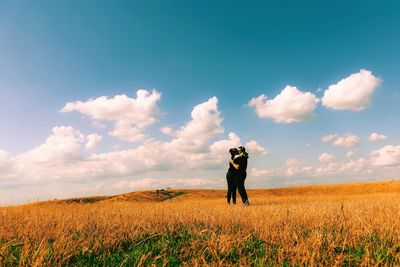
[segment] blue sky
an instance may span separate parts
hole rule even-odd
[[[220,139],[232,142],[217,144],[221,147],[235,143],[228,138],[231,131],[243,144],[254,141],[248,179],[248,187],[269,187],[396,178],[399,166],[400,127],[398,122],[400,85],[398,71],[400,36],[397,30],[400,26],[400,4],[396,1],[305,1],[254,1],[250,2],[214,1],[110,1],[0,1],[0,123],[2,130],[0,137],[0,202],[5,203],[89,194],[109,194],[145,188],[154,188],[171,185],[177,187],[223,187],[226,163],[218,152],[211,150]],[[306,113],[314,117],[290,123],[277,122],[268,111],[268,104],[259,107],[270,115],[262,117],[248,101],[263,94],[270,100],[281,94],[287,85],[294,87],[301,93],[312,93],[319,102]],[[152,110],[119,110],[116,116],[96,106],[88,113],[77,107],[71,111],[59,112],[69,103],[80,101],[87,104],[98,97],[107,96],[110,102],[117,95],[125,94],[129,100],[136,99],[136,92],[141,89],[162,94]],[[157,147],[171,147],[179,137],[202,145],[204,149],[191,149],[190,157],[177,150],[178,165],[168,163],[169,152],[158,151],[160,159],[146,158],[146,162],[155,162],[141,171],[129,166],[129,161],[120,155],[140,154],[141,160]],[[350,83],[342,88],[346,93],[335,98],[335,108],[324,105],[322,99],[330,86],[362,71],[369,71],[370,92],[367,86]],[[124,124],[126,115],[145,136],[142,140],[128,141],[127,132],[110,135],[118,122]],[[359,112],[348,108],[339,111],[336,106],[349,100],[350,92],[359,92],[360,96],[354,101],[370,100]],[[198,108],[199,113],[207,112],[198,122],[190,113],[201,103],[209,103]],[[102,137],[89,149],[84,148],[92,133]],[[122,170],[117,172],[98,167],[99,161]],[[356,136],[357,142],[341,142],[345,136]],[[189,164],[185,160],[201,162],[186,169],[178,166]],[[171,135],[163,134],[158,130],[163,127],[171,127]],[[146,118],[135,119],[129,113],[141,112]],[[50,165],[62,170],[56,178]],[[372,133],[378,133],[377,141],[367,140]],[[323,142],[322,137],[333,135],[331,142]],[[40,163],[28,157],[43,157]],[[110,159],[113,152],[121,154],[116,158]],[[95,172],[96,167],[102,169],[102,174]],[[78,175],[71,170],[82,170]]]

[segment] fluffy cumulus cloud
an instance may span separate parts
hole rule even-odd
[[[332,109],[341,110],[345,110],[360,111],[371,105],[371,99],[372,95],[381,82],[381,80],[373,75],[371,71],[365,70],[361,70],[357,73],[355,73],[344,79],[335,84],[330,85],[324,93],[322,100],[322,104],[327,107]]]
[[[222,125],[223,120],[220,112],[218,108],[218,101],[217,97],[212,97],[207,101],[195,106],[191,113],[191,120],[177,130],[175,134],[175,138],[173,139],[166,145],[169,150],[173,150],[179,152],[188,153],[192,154],[197,153],[196,157],[203,157],[205,153],[209,151],[209,141],[211,138],[224,132]]]
[[[286,86],[274,99],[268,100],[266,95],[263,94],[250,100],[248,104],[252,107],[254,107],[257,114],[260,118],[270,118],[279,123],[290,123],[303,121],[311,119],[314,115],[314,111],[319,101],[319,100],[312,92],[303,92],[292,86]]]
[[[361,175],[367,175],[371,173],[370,165],[370,161],[363,158],[360,158],[355,160],[351,159],[344,162],[339,162],[332,154],[324,153],[319,156],[320,165],[303,165],[297,158],[289,158],[286,162],[286,166],[282,168],[265,169],[259,168],[252,168],[250,174],[252,177],[267,178],[279,177],[286,178],[312,177],[317,178],[321,177],[323,178],[328,176],[338,178],[358,177]]]
[[[232,132],[230,132],[228,136],[228,139],[225,139],[219,140],[213,143],[210,147],[211,154],[215,157],[221,160],[226,160],[229,155],[228,153],[228,149],[240,146],[241,142],[239,136]]]
[[[250,174],[251,176],[259,178],[267,178],[276,177],[280,175],[283,175],[278,171],[280,170],[273,168],[275,169],[266,169],[252,168]]]
[[[109,132],[109,135],[119,138],[119,139],[131,142],[137,142],[142,141],[144,140],[146,136],[143,132],[143,128],[137,126],[131,122],[130,121],[120,120],[121,121],[116,121],[114,125],[114,130]]]
[[[254,140],[251,140],[245,144],[245,146],[248,152],[254,154],[258,154],[264,156],[269,154],[269,151],[265,148],[259,144]]]
[[[167,126],[163,126],[165,127],[160,128],[160,132],[161,132],[166,135],[170,136],[174,136],[175,134],[174,130],[173,129],[173,128]]]
[[[294,166],[299,166],[301,165],[300,161],[296,158],[290,158],[286,161],[286,165],[289,167]]]
[[[366,159],[362,158],[355,160],[352,159],[346,162],[338,162],[334,156],[330,154],[326,153],[322,153],[319,158],[320,162],[321,162],[320,166],[308,166],[302,165],[298,159],[294,158],[288,159],[286,163],[286,175],[290,177],[296,176],[323,177],[334,175],[337,177],[341,177],[354,174],[360,175],[360,173],[367,173],[371,170],[368,169],[370,163]]]
[[[168,143],[156,140],[146,140],[143,144],[136,148],[96,154],[92,154],[84,163],[85,169],[89,169],[95,177],[120,177],[132,175],[138,175],[153,171],[154,172],[160,171],[181,170],[183,171],[188,169],[192,166],[188,163],[191,153],[184,153],[170,148]]]
[[[31,150],[21,154],[17,156],[18,162],[41,163],[48,163],[48,164],[60,162],[75,161],[82,157],[81,149],[83,144],[85,140],[85,136],[75,129],[71,127],[59,126],[61,127],[55,127],[52,129],[52,133],[47,139],[45,143]]]
[[[177,130],[168,129],[167,133],[173,132],[172,139],[168,141],[163,141],[152,138],[146,138],[136,148],[122,149],[118,148],[114,151],[99,153],[94,152],[97,145],[102,141],[103,137],[95,133],[86,135],[71,127],[62,126],[54,127],[51,134],[44,143],[35,148],[13,157],[4,151],[0,151],[0,172],[14,175],[25,183],[47,182],[56,180],[71,181],[117,179],[129,181],[128,188],[135,188],[155,186],[154,180],[134,181],[131,177],[139,177],[149,173],[174,173],[176,177],[180,174],[195,171],[220,170],[226,171],[226,167],[229,156],[228,150],[232,147],[236,147],[242,144],[238,135],[232,132],[226,137],[215,141],[215,136],[223,134],[222,120],[221,113],[218,108],[218,100],[215,96],[206,101],[193,107],[190,120]],[[116,124],[126,121],[117,119],[117,115],[103,111],[97,114],[91,103],[88,108],[85,103],[75,105],[66,106],[69,111],[76,108],[98,120],[114,118]],[[169,180],[163,177],[161,185],[206,185],[210,183],[202,180]],[[247,143],[249,151],[255,155],[264,155],[268,153],[266,149],[253,140]],[[144,97],[142,93],[138,93],[138,99]],[[149,98],[151,94],[144,94]],[[117,113],[125,109],[118,109]]]
[[[371,161],[372,165],[377,166],[382,166],[386,167],[399,166],[400,164],[400,145],[398,146],[388,145],[380,149],[372,151],[370,154]]]
[[[336,134],[329,134],[322,137],[321,141],[324,142],[331,142],[333,145],[338,146],[349,148],[351,148],[357,145],[360,139],[359,137],[353,134],[349,133],[342,135],[341,136]]]
[[[359,173],[363,171],[367,171],[368,164],[367,160],[361,158],[357,160],[351,160],[347,162],[335,162],[337,161],[326,162],[320,167],[316,169],[315,170],[314,176],[338,175],[340,174],[343,175],[348,175],[354,173]]]
[[[337,134],[330,134],[323,136],[321,140],[321,141],[325,143],[328,142],[329,142],[333,140],[337,137]]]
[[[207,150],[203,153],[189,153],[171,148],[170,143],[153,140],[145,140],[143,144],[136,148],[102,153],[96,153],[86,156],[84,152],[89,138],[81,134],[76,130],[70,127],[56,127],[53,134],[49,137],[46,143],[34,149],[16,156],[14,161],[15,169],[15,175],[25,182],[44,182],[53,180],[76,181],[91,179],[108,179],[132,176],[138,176],[150,172],[164,172],[168,171],[179,172],[201,169],[217,165],[218,159],[211,153]]]
[[[337,161],[336,160],[336,158],[331,154],[326,153],[322,153],[319,157],[319,161],[323,163],[328,163]]]
[[[206,139],[214,135],[222,134],[225,130],[221,127],[223,118],[222,120],[221,114],[218,108],[218,101],[217,97],[213,97],[209,99],[209,100],[194,107],[191,113],[191,120],[184,126],[180,128],[177,132],[177,136],[183,138],[191,138]]]
[[[299,176],[308,175],[312,175],[313,171],[313,167],[309,166],[303,166],[297,158],[289,158],[286,162],[287,169],[286,171],[286,175],[289,176],[293,176],[297,175]]]
[[[76,179],[89,176],[87,168],[81,168],[82,164],[86,163],[85,156],[85,145],[90,141],[88,136],[84,135],[72,127],[61,126],[52,128],[52,134],[47,138],[46,142],[32,149],[12,157],[7,157],[12,161],[12,165],[2,177],[14,177],[12,184],[36,182],[34,181],[47,181],[57,179]]]
[[[369,141],[373,142],[382,141],[386,139],[388,137],[386,136],[381,134],[375,133],[371,133],[371,134],[368,139]]]
[[[91,149],[95,148],[102,139],[103,137],[101,135],[95,134],[91,134],[87,136],[88,141],[87,142],[85,146],[86,148]]]
[[[97,121],[110,121],[114,122],[114,128],[109,134],[112,136],[131,142],[140,141],[144,139],[143,129],[156,122],[156,117],[158,114],[157,102],[161,99],[161,94],[155,90],[151,92],[144,90],[138,90],[136,94],[136,98],[131,98],[125,95],[117,95],[112,98],[102,96],[95,99],[90,99],[84,102],[80,101],[68,103],[59,111],[63,113],[76,111],[86,115]]]
[[[293,176],[297,175],[299,176],[308,175],[312,175],[313,167],[309,166],[290,166],[292,167],[288,167],[287,170],[286,174],[289,176]]]
[[[333,143],[336,146],[349,147],[353,147],[357,145],[359,141],[359,137],[355,135],[351,134],[344,134],[346,135],[336,137],[336,138]]]
[[[346,157],[350,158],[354,156],[356,152],[357,151],[351,150],[346,153]]]

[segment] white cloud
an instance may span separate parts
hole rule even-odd
[[[399,166],[400,164],[400,145],[398,146],[388,145],[380,149],[372,151],[370,154],[371,161],[372,165],[377,166],[382,166],[386,167],[395,166]]]
[[[12,157],[5,152],[0,152],[0,171],[2,175],[1,185],[13,178],[21,184],[53,183],[56,179],[58,183],[67,182],[91,182],[93,192],[97,190],[105,191],[107,186],[103,181],[117,179],[122,181],[117,187],[140,188],[148,188],[172,186],[179,187],[211,186],[217,184],[220,178],[206,179],[142,179],[145,174],[154,177],[161,177],[167,175],[171,177],[188,177],[208,175],[210,171],[224,173],[228,167],[229,148],[241,146],[240,136],[232,132],[216,140],[217,135],[221,135],[224,131],[222,121],[221,113],[218,108],[218,100],[215,96],[193,107],[191,114],[191,119],[176,131],[170,141],[163,141],[152,138],[144,138],[142,143],[133,148],[114,147],[115,151],[100,153],[89,153],[88,149],[94,149],[104,137],[95,133],[86,135],[71,127],[62,126],[53,128],[53,132],[44,143],[31,150]],[[128,121],[118,119],[109,113],[105,112],[97,114],[95,108],[84,109],[88,103],[97,102],[92,100],[76,106],[71,104],[68,110],[77,110],[92,117],[97,121],[110,120],[114,123],[114,131],[119,131],[116,136],[127,138],[132,138],[141,133],[125,134],[122,130],[133,129],[123,125]],[[250,140],[245,145],[253,159],[260,155],[267,155],[269,151],[254,140]],[[268,177],[285,176],[285,168],[279,172],[275,169],[269,170],[262,170],[254,169],[253,174]],[[292,175],[310,173],[310,166],[293,166],[288,172]],[[168,129],[166,133],[171,133],[172,129]],[[114,99],[104,98],[112,102]],[[97,181],[99,186],[95,189]]]
[[[286,161],[286,165],[289,167],[296,166],[300,166],[300,161],[296,158],[290,158]]]
[[[91,126],[97,129],[100,129],[108,127],[104,124],[103,124],[96,120],[94,120],[91,124]]]
[[[313,168],[310,166],[293,166],[288,168],[286,173],[288,176],[301,175],[312,175]]]
[[[212,168],[225,169],[227,165],[220,164],[224,161],[228,162],[229,152],[222,147],[232,145],[237,146],[241,140],[232,132],[228,140],[216,142],[211,147],[207,142],[202,152],[183,150],[173,146],[169,143],[149,139],[136,148],[84,156],[85,140],[90,139],[71,127],[55,127],[51,136],[47,139],[46,143],[30,151],[18,155],[15,160],[16,170],[15,176],[27,182],[58,180],[79,180],[113,178],[135,176],[150,172],[164,172],[183,173],[194,170],[205,170]],[[178,185],[185,185],[182,180]],[[2,156],[0,164],[4,161]]]
[[[342,162],[344,163],[333,161],[335,162],[329,162],[324,164],[320,167],[315,170],[315,176],[319,176],[334,175],[343,174],[348,175],[352,173],[358,173],[362,171],[366,171],[366,166],[367,168],[368,164],[366,160],[362,158],[361,158],[357,160],[351,160],[348,162]]]
[[[161,128],[160,131],[161,132],[166,135],[170,136],[174,136],[174,131],[171,127],[165,126]]]
[[[130,175],[137,175],[152,171],[170,170],[171,169],[178,166],[183,163],[182,157],[172,150],[167,150],[164,142],[154,140],[146,141],[143,144],[137,148],[117,151],[91,155],[82,166],[86,169],[90,169],[95,177],[116,177]]]
[[[176,151],[177,152],[198,153],[202,153],[207,152],[208,148],[208,145],[207,140],[203,139],[199,139],[195,138],[191,139],[192,138],[186,138],[179,137],[172,139],[170,142],[165,144],[167,148],[167,149]]]
[[[67,112],[77,111],[88,116],[97,121],[111,121],[115,122],[114,129],[109,135],[132,142],[144,140],[144,135],[141,131],[146,127],[155,123],[158,112],[157,103],[161,98],[161,94],[154,89],[151,93],[146,90],[138,90],[136,94],[136,98],[130,98],[125,95],[117,95],[112,98],[102,96],[95,99],[90,99],[85,102],[79,101],[67,103],[60,111],[64,113]]]
[[[356,152],[353,150],[351,150],[346,153],[346,157],[348,157],[349,158],[354,156]]]
[[[310,92],[303,92],[292,86],[286,86],[273,100],[267,100],[267,96],[263,94],[250,100],[248,104],[253,107],[254,107],[257,114],[260,118],[270,118],[279,123],[290,123],[308,120],[314,117],[314,111],[319,100],[315,95]]]
[[[264,177],[268,175],[268,170],[253,168],[252,167],[251,174],[253,176],[257,177],[261,177],[265,176]]]
[[[328,163],[337,161],[336,160],[336,158],[331,154],[326,153],[322,153],[319,157],[319,161],[323,163]]]
[[[365,169],[367,165],[367,161],[363,158],[361,158],[357,160],[351,160],[348,162],[344,164],[343,169],[344,171],[359,172]]]
[[[79,179],[84,177],[89,178],[88,170],[79,166],[87,163],[83,154],[84,147],[87,137],[72,127],[61,126],[53,128],[52,133],[47,139],[45,143],[35,148],[20,154],[12,158],[14,169],[7,175],[15,177],[13,183],[28,183],[36,181],[47,181],[57,179]]]
[[[198,105],[194,107],[191,113],[191,120],[184,126],[180,128],[177,132],[178,137],[186,138],[190,138],[207,139],[215,135],[222,134],[224,130],[221,125],[223,119],[222,118],[219,110],[218,109],[218,99],[214,96],[207,101]]]
[[[335,141],[332,143],[336,146],[351,147],[352,147],[358,144],[359,139],[360,138],[355,135],[351,134],[344,134],[346,135],[336,137]]]
[[[197,159],[206,157],[205,153],[209,152],[209,141],[211,138],[224,132],[222,125],[222,120],[220,112],[218,108],[218,100],[216,97],[212,97],[207,101],[195,106],[191,113],[191,120],[179,129],[176,133],[176,137],[170,142],[166,144],[167,149],[172,151],[185,153],[189,155],[184,157],[194,156]],[[193,154],[197,152],[197,156]]]
[[[340,146],[349,148],[353,147],[357,145],[359,141],[359,137],[353,134],[349,133],[340,136],[336,134],[331,134],[323,136],[321,140],[323,141],[321,142],[331,142],[336,146]]]
[[[263,156],[268,155],[269,153],[269,151],[265,148],[258,144],[255,140],[251,140],[245,144],[245,146],[249,153],[255,154],[259,154]]]
[[[302,166],[300,162],[297,158],[289,158],[286,162],[287,168],[286,172],[287,176],[302,175],[312,175],[313,169],[311,166]]]
[[[82,145],[86,137],[78,131],[71,127],[60,126],[62,127],[54,127],[52,130],[52,135],[46,139],[46,143],[39,146],[31,150],[21,154],[16,157],[19,163],[23,162],[38,163],[51,163],[69,161],[73,161],[81,157],[81,151]]]
[[[262,169],[252,168],[250,174],[254,177],[260,177],[267,178],[274,177],[279,175],[279,171],[276,169]]]
[[[345,110],[360,111],[371,105],[371,97],[374,92],[381,82],[381,80],[373,75],[371,71],[365,70],[359,70],[361,72],[355,73],[344,79],[343,79],[336,84],[330,85],[324,93],[322,100],[322,104],[327,107],[338,110]]]
[[[121,146],[120,144],[114,144],[111,146],[112,150],[120,150]]]
[[[108,178],[135,177],[148,173],[187,173],[196,170],[202,171],[212,169],[226,170],[228,164],[229,154],[227,148],[240,146],[240,139],[235,133],[230,133],[228,139],[215,142],[210,145],[206,143],[204,151],[188,151],[172,145],[176,143],[158,141],[150,139],[145,140],[143,144],[136,148],[84,156],[84,149],[89,139],[71,127],[55,127],[51,136],[47,139],[46,143],[30,151],[18,155],[15,160],[17,168],[15,174],[21,181],[30,182],[57,180],[69,181],[95,180]],[[176,186],[206,185],[210,183],[201,180],[190,180],[186,182],[182,180],[176,180]],[[172,180],[168,183],[173,185]]]
[[[146,136],[142,131],[142,129],[133,124],[129,121],[124,120],[120,120],[115,122],[113,131],[109,132],[109,135],[126,141],[133,142],[143,141],[144,140]]]
[[[368,140],[372,142],[381,141],[385,140],[388,137],[386,136],[381,134],[375,133],[371,133],[371,134],[368,139]]]
[[[210,139],[223,131],[221,124],[222,120],[217,105],[218,101],[215,96],[207,101],[198,105],[193,108],[192,119],[179,130],[179,136],[174,138],[169,142],[165,142],[150,138],[146,138],[141,145],[135,148],[90,155],[86,157],[87,149],[94,148],[102,138],[99,134],[93,134],[86,136],[82,134],[77,130],[71,127],[54,127],[52,135],[47,139],[45,143],[29,151],[23,153],[15,157],[15,164],[16,168],[15,175],[29,181],[46,181],[54,179],[74,180],[112,178],[137,176],[148,172],[169,171],[176,173],[214,168],[225,169],[226,165],[220,164],[229,159],[228,148],[240,145],[240,138],[234,133],[229,134],[228,140],[221,140],[210,144]],[[0,165],[4,160],[4,153],[0,153]],[[116,124],[122,122],[117,120]]]
[[[98,143],[102,140],[103,137],[101,135],[95,134],[91,134],[87,136],[87,140],[88,140],[85,146],[88,149],[92,149],[96,147]]]
[[[220,140],[215,142],[211,145],[210,146],[210,150],[213,155],[221,160],[226,160],[230,157],[229,150],[231,148],[237,147],[241,144],[239,136],[232,132],[230,132],[227,139]]]
[[[329,142],[333,140],[337,137],[337,134],[330,134],[323,136],[321,140],[321,141],[325,143],[328,142]]]
[[[98,154],[93,154],[89,156],[84,156],[84,148],[93,146],[98,140],[100,136],[94,135],[85,136],[71,127],[62,127],[53,127],[53,134],[47,139],[45,143],[29,151],[17,155],[14,159],[15,164],[14,176],[23,181],[28,182],[56,180],[80,180],[110,178],[133,175],[139,175],[151,171],[163,171],[185,166],[185,158],[181,154],[177,156],[175,151],[171,151],[166,148],[166,143],[153,140],[147,141],[142,145],[137,148]]]

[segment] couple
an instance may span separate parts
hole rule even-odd
[[[231,155],[231,158],[229,162],[229,168],[226,176],[228,185],[227,201],[229,205],[232,198],[233,204],[236,204],[236,189],[238,189],[240,195],[243,203],[246,206],[250,204],[248,200],[247,194],[245,189],[244,184],[247,174],[246,170],[247,168],[248,154],[243,146],[236,148],[232,148],[228,151]]]

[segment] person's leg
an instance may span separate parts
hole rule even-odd
[[[232,174],[229,178],[228,184],[230,193],[230,196],[232,200],[233,204],[236,204],[236,193],[235,178]]]
[[[236,204],[236,192],[237,190],[236,181],[235,177],[232,177],[231,182],[232,187],[231,191],[232,193],[232,198],[233,204]]]
[[[245,189],[244,184],[245,176],[241,175],[239,177],[238,175],[237,184],[238,190],[242,200],[243,204],[248,204],[248,200],[247,193]]]
[[[227,203],[230,204],[231,196],[231,192],[229,188],[228,187],[227,196],[226,194]]]
[[[245,180],[247,176],[247,173],[245,173],[243,177],[243,193],[246,199],[246,201],[242,203],[246,204],[244,205],[248,205],[250,204],[248,198],[247,192],[245,188]]]
[[[232,190],[231,181],[229,180],[232,180],[229,174],[228,172],[226,176],[228,189],[227,192],[227,197],[226,195],[227,200],[227,203],[230,204],[231,197],[232,193],[231,188]]]

